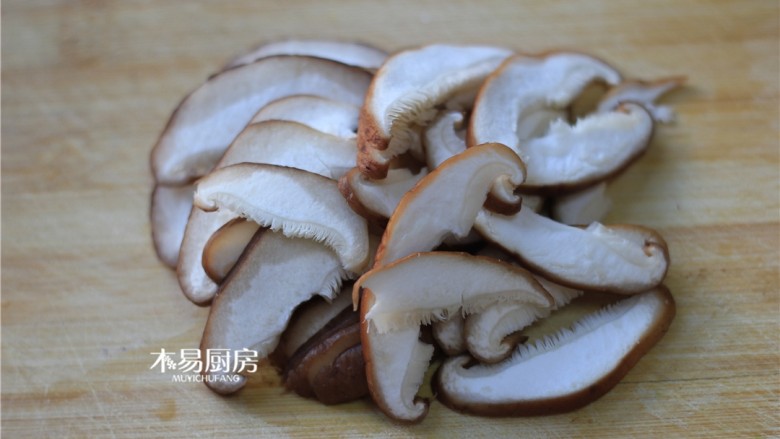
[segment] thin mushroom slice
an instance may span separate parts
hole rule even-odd
[[[528,175],[526,181],[520,190],[526,192],[550,192],[554,193],[567,192],[590,186],[614,176],[625,169],[645,152],[653,133],[653,121],[649,113],[641,106],[631,103],[621,105],[616,111],[591,115],[571,125],[561,119],[552,123],[546,135],[529,140],[517,151],[528,167]]]
[[[523,346],[509,359],[499,364],[466,366],[471,361],[468,356],[455,357],[446,361],[437,372],[434,382],[438,397],[445,405],[462,412],[487,416],[524,416],[560,413],[577,409],[601,397],[619,382],[630,370],[664,335],[675,315],[675,303],[668,290],[662,286],[624,300],[576,322],[571,330],[564,330],[532,345]]]
[[[282,231],[285,235],[313,239],[333,249],[338,255],[346,270],[356,273],[360,272],[369,260],[369,240],[366,220],[353,212],[339,192],[335,181],[313,173],[293,168],[264,164],[243,163],[223,168],[213,172],[198,182],[194,198],[195,205],[204,210],[226,210],[239,213],[243,217],[250,219],[263,226]]]
[[[489,76],[479,91],[469,123],[468,144],[474,145],[490,141],[502,143],[517,151],[522,143],[535,137],[543,121],[555,120],[592,82],[601,81],[614,85],[620,81],[620,74],[606,63],[587,55],[576,53],[561,52],[542,56],[517,55],[508,59],[494,72]]]
[[[442,319],[459,312],[471,312],[479,310],[496,301],[507,300],[523,301],[543,307],[552,305],[552,298],[528,272],[519,267],[488,258],[453,252],[414,253],[389,265],[370,270],[355,282],[355,291],[362,289],[361,312],[361,334],[369,389],[373,399],[387,416],[400,421],[413,422],[421,420],[427,412],[428,402],[417,400],[416,396],[433,353],[433,347],[419,341],[420,324]]]
[[[195,304],[203,306],[208,305],[218,290],[218,285],[205,271],[203,265],[203,250],[210,237],[226,224],[238,217],[237,213],[227,210],[212,212],[205,212],[199,209],[191,209],[190,215],[184,235],[177,267],[177,279],[184,295]]]
[[[358,165],[363,173],[371,178],[385,178],[390,159],[408,151],[414,142],[411,132],[417,127],[427,125],[436,114],[436,107],[460,96],[471,96],[483,81],[511,52],[503,48],[480,46],[429,45],[421,48],[402,51],[390,57],[376,74],[371,84],[361,113],[358,135],[359,154]]]
[[[193,185],[175,186],[155,185],[151,198],[150,219],[154,246],[158,257],[163,263],[172,268],[176,268],[186,225],[190,214],[194,189]]]
[[[342,268],[339,258],[327,247],[308,239],[291,238],[266,230],[260,230],[254,237],[229,276],[222,285],[212,304],[201,344],[202,351],[221,349],[229,350],[232,358],[242,350],[256,351],[258,359],[266,358],[275,348],[296,306],[317,295],[332,299],[337,292],[342,282],[348,275]],[[235,370],[213,370],[209,368],[204,373],[211,376],[204,381],[212,390],[224,394],[235,392],[245,385],[246,378]]]
[[[260,226],[252,221],[247,221],[240,218],[236,218],[224,225],[211,236],[206,243],[203,250],[202,264],[205,271],[212,280],[217,283],[221,283],[231,270],[249,242]]]
[[[669,264],[668,245],[657,232],[648,228],[630,225],[615,225],[605,226],[599,223],[593,223],[585,228],[572,227],[539,215],[527,208],[512,217],[492,213],[483,209],[477,216],[475,227],[483,236],[516,256],[528,267],[555,282],[573,288],[611,292],[622,294],[635,294],[657,286],[664,280]]]
[[[377,70],[387,57],[387,53],[380,49],[361,43],[323,40],[286,40],[266,43],[252,49],[236,57],[226,64],[225,69],[231,68],[251,63],[262,58],[279,55],[298,55],[322,58],[339,62],[344,64],[369,70]]]
[[[482,363],[493,364],[506,359],[512,352],[522,339],[520,331],[538,320],[549,316],[552,311],[566,305],[573,299],[582,295],[582,291],[565,287],[551,282],[541,277],[536,277],[537,280],[553,298],[554,303],[552,307],[539,307],[520,302],[508,301],[496,303],[481,311],[467,316],[463,327],[465,344],[469,353]]]
[[[429,169],[434,169],[446,160],[453,156],[465,151],[467,147],[465,139],[464,114],[457,111],[450,111],[441,113],[424,132],[424,148],[426,156],[426,162]]]
[[[243,162],[262,163],[293,167],[335,179],[341,176],[345,170],[353,167],[356,148],[354,140],[344,139],[326,134],[299,123],[286,121],[267,121],[247,126],[231,145],[217,164],[216,169]],[[204,303],[211,299],[216,291],[216,283],[206,281],[207,276],[203,264],[203,256],[208,240],[214,232],[225,224],[224,218],[213,215],[206,215],[194,209],[185,229],[186,255],[182,255],[178,267],[180,284],[186,296],[197,303]],[[235,213],[229,220],[238,218],[240,213]],[[240,247],[242,243],[235,243],[235,247]]]
[[[344,138],[355,138],[357,134],[359,107],[355,105],[311,95],[294,95],[271,102],[260,110],[251,120],[249,124],[270,120],[281,120],[301,123],[322,132]]]
[[[519,185],[524,179],[525,169],[521,160],[508,148],[499,144],[485,144],[467,150],[449,159],[422,179],[414,188],[405,194],[389,221],[376,255],[375,267],[386,264],[415,252],[432,250],[448,236],[465,237],[471,230],[475,217],[485,202],[489,190],[499,178],[513,187]],[[518,196],[515,202],[521,202]]]
[[[372,180],[365,177],[358,168],[354,168],[339,178],[339,189],[353,210],[362,216],[369,218],[385,219],[390,217],[398,205],[403,196],[423,178],[429,172],[424,168],[416,173],[406,168],[390,169],[385,179],[377,180]]]
[[[278,56],[263,59],[253,63],[224,71],[212,77],[204,84],[187,96],[173,113],[151,155],[152,168],[157,182],[167,184],[183,184],[207,173],[219,159],[230,144],[257,112],[260,108],[281,97],[299,94],[311,94],[358,105],[362,103],[371,75],[363,70],[323,59],[295,56]]]
[[[622,82],[608,91],[602,98],[598,104],[597,111],[602,112],[612,111],[622,103],[627,102],[633,102],[641,105],[647,109],[655,121],[663,123],[669,123],[673,121],[675,116],[673,110],[667,106],[656,105],[656,101],[669,92],[682,86],[687,81],[685,77],[678,76],[674,77],[665,78],[654,81],[647,81],[635,80]]]

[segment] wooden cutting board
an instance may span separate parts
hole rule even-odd
[[[406,437],[418,435],[480,437],[763,437],[780,435],[779,266],[778,2],[774,1],[524,2],[507,1],[273,2],[7,0],[2,7],[2,433],[7,437],[212,437]],[[266,366],[240,394],[224,399],[197,383],[173,383],[171,375],[150,369],[157,351],[197,347],[208,310],[191,305],[178,290],[174,274],[156,260],[149,237],[148,204],[152,181],[147,160],[150,149],[178,100],[234,54],[259,42],[286,37],[359,40],[390,50],[428,42],[462,42],[505,45],[528,53],[565,47],[587,51],[614,62],[627,76],[650,79],[670,75],[688,75],[690,84],[665,100],[678,111],[677,123],[659,127],[648,154],[609,189],[615,206],[607,221],[643,224],[658,229],[669,241],[673,263],[666,282],[678,301],[678,315],[667,335],[612,392],[584,409],[557,416],[515,419],[489,419],[460,415],[435,402],[421,425],[403,427],[389,422],[367,400],[330,408],[283,392],[274,373]]]

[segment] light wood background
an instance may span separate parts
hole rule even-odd
[[[485,437],[763,437],[780,435],[780,354],[778,60],[778,1],[462,1],[237,1],[233,2],[5,0],[2,12],[2,433],[4,437],[369,437],[410,436]],[[191,305],[178,290],[174,275],[156,260],[149,237],[148,204],[151,181],[147,154],[178,100],[234,54],[259,42],[284,37],[357,39],[389,50],[436,41],[499,44],[530,52],[554,48],[583,49],[612,61],[629,76],[647,78],[680,74],[689,76],[689,86],[667,99],[680,113],[676,124],[660,128],[648,154],[610,190],[616,205],[609,221],[644,224],[659,229],[669,241],[673,262],[667,281],[678,302],[678,315],[667,335],[609,395],[582,410],[558,416],[522,419],[488,419],[459,415],[435,402],[423,424],[410,427],[391,424],[366,401],[329,408],[282,392],[274,374],[266,368],[250,386],[232,398],[217,397],[201,384],[172,383],[170,375],[150,370],[153,351],[197,347],[208,310]]]

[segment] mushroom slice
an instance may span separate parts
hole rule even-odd
[[[608,213],[612,205],[612,201],[606,194],[607,183],[603,182],[585,189],[556,198],[553,204],[551,212],[553,219],[568,225],[584,225],[603,220]]]
[[[320,297],[315,297],[298,308],[293,315],[288,326],[282,336],[273,357],[276,364],[282,366],[294,355],[296,351],[321,330],[335,317],[347,308],[351,309],[352,302],[351,297],[352,283],[342,287],[342,291],[332,300],[326,300]]]
[[[217,283],[221,283],[235,264],[238,259],[251,239],[260,227],[257,223],[240,218],[236,218],[228,222],[215,232],[208,240],[202,253],[202,264],[205,271],[212,280]]]
[[[621,103],[628,102],[633,102],[641,105],[649,111],[655,121],[663,123],[668,123],[674,120],[674,111],[669,107],[656,105],[656,101],[669,92],[682,86],[687,81],[685,77],[678,76],[674,77],[665,78],[654,81],[643,81],[639,80],[625,81],[612,88],[602,98],[598,104],[597,109],[598,112],[606,112],[611,111],[618,107]]]
[[[251,120],[249,124],[270,120],[283,120],[301,123],[322,132],[344,138],[356,138],[359,110],[358,106],[334,100],[311,95],[295,95],[279,99],[270,103],[261,109]]]
[[[208,305],[216,293],[218,286],[206,272],[203,265],[203,250],[210,237],[226,224],[236,219],[238,215],[234,212],[226,210],[214,212],[205,212],[199,209],[192,208],[183,239],[177,267],[177,279],[184,295],[195,304],[203,306]]]
[[[475,227],[482,235],[515,255],[528,267],[555,282],[573,288],[611,292],[623,294],[635,294],[657,286],[663,281],[669,265],[669,256],[666,242],[656,231],[644,227],[629,225],[615,225],[605,226],[599,223],[593,223],[584,229],[565,225],[535,213],[530,209],[523,209],[512,217],[492,213],[483,209],[477,216]]]
[[[264,358],[275,349],[295,307],[316,295],[332,298],[339,289],[342,281],[348,276],[341,266],[339,258],[328,248],[309,239],[289,238],[277,233],[266,230],[259,230],[221,287],[212,304],[201,344],[202,351],[221,349],[230,351],[231,356],[242,349],[256,351],[258,358]],[[222,394],[235,392],[244,385],[246,379],[235,371],[209,367],[205,373],[214,377],[205,380],[211,389]]]
[[[471,361],[467,355],[448,359],[438,370],[434,382],[440,400],[446,405],[459,411],[487,416],[520,416],[553,414],[577,409],[601,397],[619,382],[639,360],[666,332],[675,314],[675,303],[668,290],[662,286],[623,300],[575,323],[571,330],[564,330],[535,344],[521,347],[510,359],[496,365],[476,365],[469,368],[464,367]]]
[[[507,301],[494,304],[480,312],[468,315],[465,320],[464,331],[466,348],[479,362],[491,364],[499,362],[507,358],[521,341],[519,331],[530,325],[537,320],[548,316],[552,311],[565,305],[575,298],[582,295],[582,291],[555,284],[541,277],[536,277],[537,281],[542,285],[553,298],[554,305],[548,308],[535,306],[520,302]]]
[[[256,62],[221,72],[213,77],[185,98],[174,112],[153,151],[151,157],[154,174],[158,183],[171,184],[182,184],[203,175],[211,169],[230,144],[258,111],[268,103],[285,96],[300,94],[312,94],[357,105],[362,103],[371,75],[363,70],[331,61],[316,58],[293,56],[279,56],[262,59]]]
[[[530,273],[519,267],[488,258],[453,252],[416,253],[383,267],[372,269],[355,282],[355,291],[362,288],[361,313],[361,334],[369,388],[373,399],[384,413],[394,419],[404,421],[419,421],[427,411],[427,402],[414,400],[421,383],[434,349],[419,341],[420,324],[442,319],[459,312],[476,312],[495,302],[505,300],[521,301],[544,307],[552,306],[552,298]]]
[[[416,173],[406,168],[390,169],[385,179],[377,180],[371,180],[364,176],[358,168],[354,168],[339,178],[339,189],[353,210],[362,216],[369,218],[385,219],[390,217],[404,195],[428,173],[425,167]]]
[[[312,378],[314,395],[317,399],[325,404],[338,404],[355,400],[363,397],[369,394],[366,376],[362,345],[358,343],[337,355],[332,363],[319,368]]]
[[[466,352],[465,333],[465,319],[462,314],[457,313],[449,315],[447,319],[438,321],[432,323],[432,328],[433,336],[437,344],[447,356],[454,356]]]
[[[508,148],[499,144],[484,144],[467,150],[447,160],[426,176],[412,189],[404,195],[389,221],[376,255],[375,267],[387,264],[415,252],[432,250],[448,236],[465,237],[471,229],[477,214],[485,202],[489,190],[498,179],[514,188],[524,180],[525,169],[521,160]],[[516,204],[520,203],[520,198],[516,196]]]
[[[316,174],[298,169],[266,164],[243,163],[216,170],[198,182],[194,198],[195,205],[203,210],[210,211],[218,209],[231,211],[273,230],[281,230],[285,235],[312,239],[322,242],[337,253],[345,269],[354,273],[360,272],[369,260],[369,240],[366,220],[353,212],[338,190],[337,182]]]
[[[153,242],[158,258],[165,264],[172,268],[176,268],[184,233],[191,209],[194,185],[175,186],[155,185],[151,198],[150,216]]]
[[[480,46],[428,45],[421,48],[402,51],[390,57],[377,72],[371,84],[361,113],[358,134],[358,143],[360,150],[358,157],[358,166],[364,174],[371,178],[385,178],[390,159],[409,150],[413,142],[413,137],[410,133],[418,126],[426,126],[436,114],[436,107],[460,95],[472,96],[482,82],[511,52],[503,48]]]
[[[267,121],[247,126],[231,145],[217,164],[216,168],[244,162],[263,163],[293,167],[320,174],[330,178],[337,178],[354,165],[354,158],[356,149],[354,140],[344,139],[323,133],[296,122],[278,121]],[[182,256],[178,268],[180,285],[185,295],[197,303],[204,303],[211,299],[216,291],[217,285],[212,282],[204,270],[203,261],[204,250],[208,240],[214,232],[225,224],[225,218],[200,213],[192,213],[185,230],[186,256]],[[227,220],[240,217],[237,212]]]
[[[387,57],[387,53],[380,49],[364,44],[353,42],[318,40],[285,40],[266,43],[254,48],[230,61],[224,68],[227,69],[251,63],[262,58],[279,55],[297,55],[308,56],[336,61],[344,64],[369,70],[377,70]]]
[[[490,141],[502,143],[517,151],[524,147],[521,143],[534,138],[543,122],[557,119],[568,106],[594,81],[601,81],[614,85],[620,81],[620,74],[606,63],[587,55],[576,53],[561,52],[542,56],[517,55],[508,59],[494,72],[489,76],[479,91],[469,123],[468,144],[474,145]]]

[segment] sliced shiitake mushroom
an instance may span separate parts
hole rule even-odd
[[[330,178],[337,178],[354,165],[355,146],[354,139],[346,139],[326,134],[299,123],[286,121],[266,121],[247,126],[230,146],[216,165],[217,169],[233,164],[245,162],[262,163],[292,167],[320,174]],[[202,262],[206,244],[211,235],[228,221],[239,216],[239,212],[235,212],[231,218],[224,218],[227,213],[223,212],[221,216],[209,215],[193,211],[185,230],[185,245],[182,251],[188,253],[181,256],[177,269],[181,287],[185,295],[196,303],[208,302],[216,291],[217,285],[213,282],[209,282]],[[240,243],[234,242],[232,247],[240,247]]]
[[[509,359],[499,364],[466,366],[472,361],[468,356],[454,357],[444,362],[437,372],[434,383],[438,398],[447,406],[463,412],[488,416],[521,416],[554,414],[574,410],[601,397],[619,382],[648,350],[665,334],[675,314],[675,303],[668,290],[662,286],[623,300],[575,323],[571,330],[564,330],[532,345],[523,346]]]
[[[155,185],[151,198],[150,218],[153,242],[158,258],[165,264],[172,268],[176,267],[187,221],[190,214],[194,189],[192,185],[175,186]]]
[[[342,281],[348,277],[337,255],[330,249],[312,240],[286,237],[277,232],[261,229],[255,235],[230,274],[221,286],[212,304],[200,347],[204,353],[209,349],[229,349],[232,353],[244,349],[256,351],[259,358],[265,358],[275,349],[292,313],[297,306],[316,295],[331,298],[339,291]],[[246,380],[232,371],[220,370],[206,370],[206,375],[230,375],[233,379],[215,379],[205,380],[208,386],[218,393],[232,393],[241,388]]]
[[[216,170],[198,182],[194,197],[194,205],[206,211],[227,210],[273,230],[281,230],[285,235],[312,239],[325,244],[337,253],[345,269],[355,273],[361,272],[369,260],[369,238],[366,220],[353,212],[337,189],[337,182],[317,174],[294,168],[265,164],[241,163]]]
[[[234,265],[251,239],[260,227],[257,223],[240,218],[236,218],[225,224],[210,237],[204,247],[202,261],[203,268],[210,278],[217,284],[222,282]]]
[[[445,319],[438,321],[432,323],[432,335],[437,344],[447,356],[453,356],[465,353],[467,349],[465,341],[465,319],[461,313],[454,313]]]
[[[389,221],[375,259],[375,266],[383,265],[415,252],[432,250],[449,235],[464,237],[470,232],[475,217],[487,198],[489,190],[498,179],[513,189],[523,181],[525,172],[524,164],[509,148],[499,144],[484,144],[467,150],[447,160],[427,175],[404,196]],[[515,196],[515,201],[519,206],[521,199]]]
[[[231,68],[251,63],[262,58],[279,55],[300,55],[326,59],[340,62],[347,65],[363,68],[367,70],[377,70],[387,57],[387,53],[380,49],[361,43],[326,40],[298,40],[275,41],[262,44],[236,57],[226,64],[225,69]]]
[[[551,217],[557,221],[570,225],[587,225],[593,222],[602,221],[608,213],[612,205],[612,200],[606,195],[607,183],[603,181],[602,183],[592,186],[583,190],[555,198],[551,210]]]
[[[664,280],[669,264],[668,247],[661,235],[649,228],[630,225],[615,225],[605,226],[599,223],[593,223],[586,228],[572,227],[539,215],[528,209],[523,209],[513,217],[495,214],[484,209],[478,214],[474,226],[484,237],[502,247],[520,259],[524,265],[553,281],[572,288],[603,291],[624,294],[635,294],[657,286]]]
[[[452,100],[470,102],[481,82],[512,52],[502,48],[482,46],[460,46],[436,44],[399,52],[390,57],[377,72],[371,84],[361,113],[358,135],[358,166],[365,175],[371,178],[384,178],[391,159],[409,150],[418,139],[413,133],[416,126],[426,126],[436,114],[436,106]]]
[[[184,184],[208,172],[220,158],[225,150],[261,107],[279,98],[296,94],[311,94],[358,105],[362,103],[371,75],[361,69],[322,59],[298,56],[276,56],[224,71],[210,78],[207,82],[187,96],[172,115],[152,153],[152,166],[156,181],[165,184]]]
[[[362,288],[361,310],[361,334],[369,389],[373,399],[384,413],[393,419],[410,422],[421,420],[427,412],[428,402],[415,399],[433,352],[432,346],[419,342],[420,324],[442,319],[459,312],[475,312],[498,301],[507,300],[522,301],[541,307],[550,307],[553,300],[532,275],[520,267],[488,258],[453,252],[430,252],[412,254],[393,263],[370,270],[355,282],[355,292]]]
[[[271,120],[281,120],[301,123],[322,132],[344,138],[355,138],[357,134],[358,117],[360,108],[356,105],[312,95],[294,95],[274,101],[262,108],[251,120],[249,124]]]

